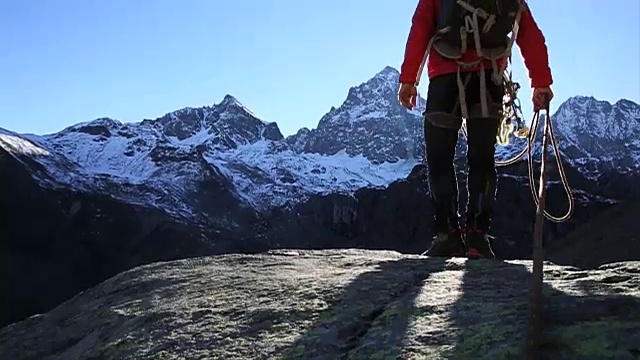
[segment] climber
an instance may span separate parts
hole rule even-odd
[[[514,37],[529,73],[533,94],[534,111],[545,108],[554,95],[551,89],[552,79],[544,36],[533,18],[525,1],[509,0],[419,0],[413,17],[402,64],[398,97],[401,104],[411,110],[417,105],[417,87],[424,64],[427,60],[429,82],[424,113],[425,152],[431,201],[434,206],[434,237],[431,247],[423,254],[438,257],[466,256],[470,258],[495,258],[488,235],[493,214],[497,188],[497,177],[495,161],[496,136],[500,125],[504,92],[502,74],[510,57]],[[467,186],[468,196],[464,228],[458,209],[458,190],[454,166],[455,149],[463,117],[466,121],[468,143],[467,156],[468,167]],[[478,37],[481,44],[475,44]]]

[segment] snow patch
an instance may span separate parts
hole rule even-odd
[[[297,153],[292,150],[272,151],[273,141],[260,141],[250,145],[244,145],[229,151],[205,155],[206,160],[214,165],[233,181],[246,199],[250,199],[253,204],[261,204],[261,207],[270,206],[281,206],[290,201],[313,194],[323,194],[331,192],[344,193],[352,193],[361,188],[386,186],[392,182],[407,177],[414,166],[418,164],[418,160],[412,159],[391,163],[387,162],[375,166],[363,156],[349,156],[343,151],[329,156],[305,153]]]
[[[185,139],[181,140],[174,136],[169,136],[167,137],[172,144],[183,146],[194,146],[202,144],[211,139],[214,135],[210,133],[210,129],[204,128],[203,127],[200,131],[189,137]]]
[[[9,152],[15,154],[27,155],[32,156],[50,156],[50,152],[34,144],[28,140],[14,134],[6,130],[0,129],[0,144],[4,148]]]

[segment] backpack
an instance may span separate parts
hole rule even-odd
[[[480,66],[480,93],[481,117],[489,117],[484,60],[491,60],[493,67],[492,80],[498,85],[504,81],[510,81],[511,76],[506,74],[506,63],[499,69],[497,63],[502,57],[510,59],[512,47],[518,32],[521,15],[526,6],[526,0],[441,0],[440,12],[437,21],[437,32],[430,40],[418,73],[419,79],[428,55],[432,48],[444,57],[454,60],[458,63],[457,79],[459,94],[458,104],[463,118],[468,119],[469,115],[465,98],[465,90],[469,77],[463,82],[461,72],[462,68]],[[469,48],[475,49],[478,56],[477,60],[468,63],[459,61]]]
[[[510,52],[509,35],[514,28],[521,7],[520,0],[441,0],[441,7],[437,22],[438,33],[433,42],[433,48],[444,57],[457,60],[470,48],[475,49],[480,58],[495,60],[502,58]]]

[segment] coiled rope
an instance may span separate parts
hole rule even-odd
[[[540,204],[540,196],[536,193],[534,179],[534,170],[533,149],[535,142],[538,128],[540,124],[540,110],[534,113],[530,128],[527,127],[523,120],[521,106],[517,94],[520,87],[518,83],[513,82],[511,74],[505,70],[503,74],[503,83],[505,90],[505,98],[503,102],[503,115],[497,137],[497,142],[499,146],[505,146],[509,145],[509,137],[513,136],[517,138],[527,138],[527,144],[518,154],[508,160],[500,161],[496,161],[496,167],[503,167],[515,164],[527,154],[529,184],[531,193],[536,207]],[[574,200],[564,168],[560,152],[557,144],[557,140],[553,132],[553,128],[550,124],[547,131],[553,148],[557,166],[563,187],[568,199],[568,208],[566,213],[561,216],[554,216],[545,210],[543,214],[548,219],[557,223],[564,222],[570,218],[574,210]],[[551,123],[551,116],[547,108],[546,110],[545,120],[545,126]],[[462,127],[462,132],[467,139],[466,123]],[[547,135],[546,132],[543,136],[543,144]],[[542,161],[546,161],[546,156]]]

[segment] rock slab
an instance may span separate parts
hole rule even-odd
[[[124,272],[78,295],[49,312],[0,329],[0,358],[5,359],[343,359],[518,359],[524,339],[528,307],[528,285],[531,275],[531,263],[527,261],[502,261],[430,258],[382,251],[347,250],[321,251],[284,250],[255,255],[223,255],[150,264]],[[592,270],[545,264],[545,299],[543,359],[639,359],[640,352],[640,261],[604,265]]]

